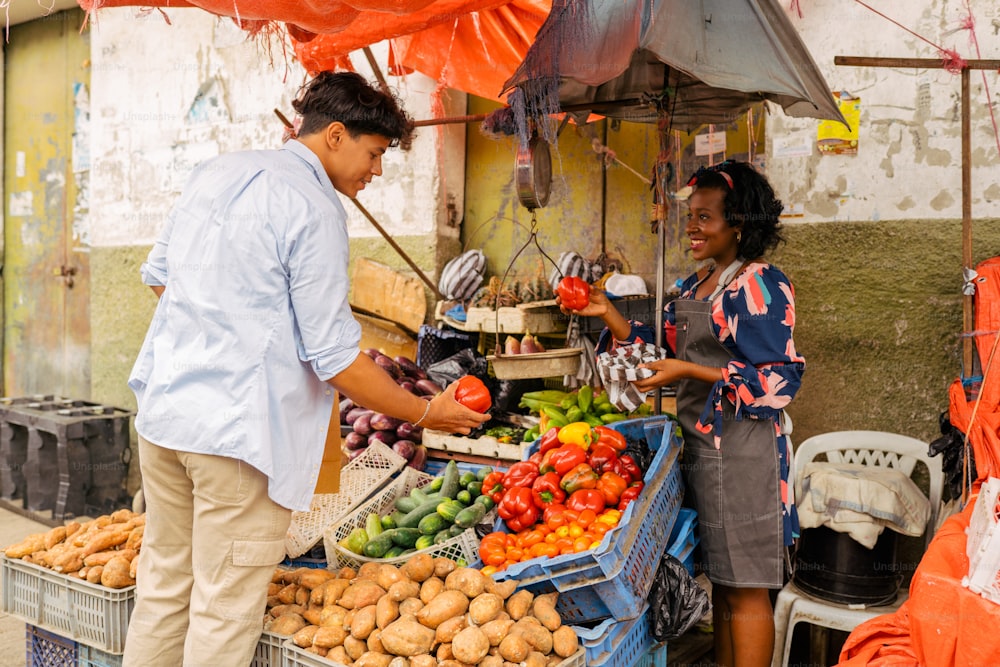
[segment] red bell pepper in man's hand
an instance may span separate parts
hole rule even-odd
[[[581,310],[587,307],[589,303],[590,291],[590,286],[587,282],[576,276],[568,276],[563,278],[558,284],[556,290],[562,306],[571,310]]]
[[[491,397],[487,388],[483,382],[477,377],[470,375],[466,375],[457,380],[458,384],[455,391],[455,400],[464,406],[479,413],[486,413],[492,405]]]

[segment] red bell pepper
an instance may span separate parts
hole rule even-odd
[[[531,489],[527,487],[514,487],[506,491],[497,507],[499,516],[504,519],[506,524],[511,531],[518,532],[533,525],[539,517],[541,511],[534,503]]]
[[[543,509],[542,522],[548,525],[553,515],[563,512],[567,509],[564,504],[557,504],[553,503]]]
[[[538,452],[543,455],[552,449],[556,449],[562,445],[558,438],[559,427],[553,426],[548,429],[541,437]]]
[[[586,463],[587,459],[587,452],[579,446],[571,443],[567,443],[562,445],[554,451],[548,462],[558,474],[563,475],[580,464]]]
[[[580,463],[562,476],[560,484],[561,488],[570,494],[580,489],[594,489],[597,485],[599,475],[585,463]]]
[[[598,438],[597,444],[603,444],[608,446],[620,453],[626,449],[627,443],[624,434],[616,430],[606,426],[597,426],[593,429]]]
[[[603,495],[607,506],[613,506],[617,505],[623,492],[628,488],[628,484],[624,478],[617,474],[609,471],[602,474],[599,479],[596,487]]]
[[[503,488],[508,489],[516,487],[530,487],[539,474],[538,465],[529,460],[516,463],[512,465],[503,477]]]
[[[595,472],[602,473],[607,470],[611,470],[613,465],[617,460],[618,456],[615,450],[609,446],[604,444],[598,444],[591,447],[589,451],[588,462],[591,467]]]
[[[630,478],[634,481],[642,480],[644,475],[643,471],[635,461],[631,455],[626,454],[619,456],[619,460],[622,466],[622,470],[627,473]]]
[[[557,285],[556,291],[559,297],[562,306],[571,310],[582,310],[589,304],[590,286],[587,282],[580,278],[575,276],[565,276]]]
[[[638,481],[626,488],[619,500],[618,509],[624,511],[631,502],[639,496],[644,486],[643,482]]]
[[[535,479],[532,485],[532,495],[536,506],[543,510],[552,505],[561,504],[566,497],[566,493],[561,489],[560,484],[561,478],[556,472],[551,472],[540,476]]]
[[[540,466],[542,459],[542,454],[537,451],[531,455],[527,460],[535,465],[536,469]]]
[[[503,484],[504,473],[499,471],[495,471],[487,474],[483,481],[480,494],[489,496],[495,503],[499,503],[503,494],[504,489]]]
[[[477,377],[471,375],[467,375],[458,379],[458,384],[455,391],[455,400],[464,406],[477,412],[486,413],[492,405],[492,401],[489,391],[483,382]]]
[[[589,509],[599,514],[606,507],[604,496],[601,492],[595,489],[579,489],[570,494],[566,502],[567,509],[579,512]]]

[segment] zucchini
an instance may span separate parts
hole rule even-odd
[[[459,479],[459,484],[462,488],[466,488],[470,483],[477,481],[476,473],[469,471],[462,473]]]
[[[450,460],[446,465],[442,476],[443,480],[440,494],[442,499],[447,498],[454,499],[459,489],[460,474],[457,464],[454,460]]]
[[[395,500],[394,505],[399,511],[405,514],[415,509],[418,503],[412,498],[408,496],[401,496]]]
[[[464,489],[456,493],[456,501],[463,504],[465,507],[472,503],[472,494],[468,490]]]
[[[419,529],[414,528],[396,528],[385,532],[389,534],[394,545],[404,548],[408,548],[413,546],[416,540],[420,535]]]
[[[426,488],[432,492],[439,491],[442,485],[443,481],[444,481],[442,477],[435,477]]]
[[[441,530],[449,526],[451,522],[448,521],[435,512],[428,514],[420,519],[417,527],[421,535],[427,535],[432,536]]]
[[[422,535],[417,541],[414,548],[417,550],[421,550],[434,546],[434,535]]]
[[[397,521],[397,527],[402,528],[416,528],[420,521],[427,515],[434,513],[440,501],[436,500],[431,500],[420,505],[404,516],[401,520]]]
[[[371,558],[382,558],[387,551],[393,546],[393,542],[391,536],[383,532],[373,539],[370,539],[364,546],[362,552],[364,556]]]
[[[383,558],[388,559],[395,558],[403,554],[404,548],[397,545],[394,545],[384,554]]]
[[[380,517],[377,513],[369,513],[366,520],[365,529],[370,540],[372,540],[379,536],[383,532],[383,528]]]
[[[444,500],[436,507],[436,513],[446,520],[449,524],[454,522],[456,515],[464,509],[465,506],[454,500]]]
[[[483,504],[477,502],[459,512],[454,521],[455,526],[465,529],[475,526],[485,516],[487,509]]]

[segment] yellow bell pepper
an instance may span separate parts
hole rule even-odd
[[[589,448],[590,444],[595,440],[592,428],[587,422],[574,422],[560,428],[556,436],[560,442],[564,444],[571,443],[579,446],[585,450]]]

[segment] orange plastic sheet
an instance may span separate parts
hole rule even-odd
[[[196,7],[217,15],[231,17],[252,35],[277,24],[284,24],[291,37],[296,56],[308,72],[351,69],[348,53],[387,39],[393,39],[393,66],[395,70],[418,70],[446,86],[498,101],[504,83],[519,65],[551,8],[551,0],[351,0],[344,2],[329,0],[78,0],[80,6],[91,15],[106,7],[137,6],[165,9],[173,7]]]
[[[896,613],[877,617],[858,626],[847,639],[840,656],[839,667],[883,667],[904,665],[974,667],[997,664],[1000,659],[1000,634],[995,631],[1000,625],[1000,606],[963,587],[960,579],[968,573],[969,563],[966,553],[966,534],[974,504],[973,498],[962,512],[947,519],[935,536],[913,577],[909,598]]]

